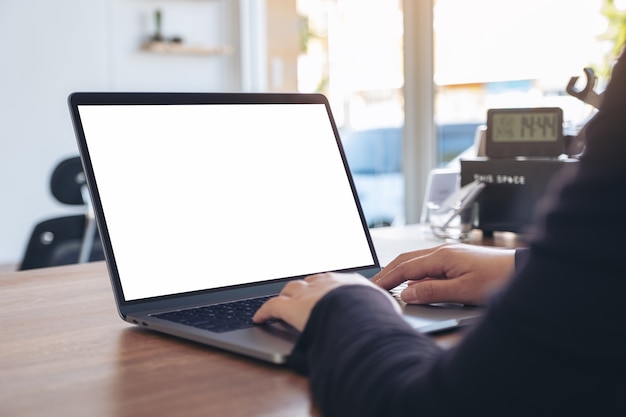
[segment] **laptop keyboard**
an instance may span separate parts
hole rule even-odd
[[[406,289],[408,285],[407,282],[403,282],[403,283],[389,290],[390,294],[401,304],[405,304],[404,303],[401,299],[401,292],[405,289]]]
[[[252,317],[261,305],[272,296],[266,296],[257,298],[193,308],[157,314],[154,317],[218,333],[247,328],[255,326],[252,321]]]

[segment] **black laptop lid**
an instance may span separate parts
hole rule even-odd
[[[312,94],[181,93],[73,93],[69,99],[72,117],[102,237],[112,281],[120,304],[250,286],[264,282],[275,282],[325,271],[358,271],[379,266],[327,101],[324,96]]]

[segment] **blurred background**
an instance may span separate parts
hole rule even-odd
[[[0,270],[18,269],[34,226],[43,220],[85,210],[58,202],[50,193],[50,176],[59,162],[78,154],[67,108],[67,96],[74,91],[278,91],[321,92],[329,97],[367,220],[371,227],[418,222],[428,170],[454,164],[456,157],[473,145],[477,128],[485,123],[487,109],[498,107],[558,106],[564,108],[566,124],[574,129],[588,118],[592,109],[564,93],[570,76],[582,76],[583,67],[592,66],[604,84],[623,32],[626,1],[596,0],[91,0],[0,0],[0,191]]]

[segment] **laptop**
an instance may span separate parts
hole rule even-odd
[[[278,293],[287,281],[326,271],[357,272],[369,278],[381,269],[326,97],[318,94],[212,93],[128,93],[80,92],[71,94],[68,101],[82,161],[104,249],[106,262],[119,314],[123,320],[139,326],[274,363],[285,363],[299,334],[280,320],[255,326],[249,318],[265,299]],[[414,317],[406,318],[423,332],[454,327],[477,315],[472,309],[410,306]],[[241,322],[234,316],[242,311],[248,317]]]

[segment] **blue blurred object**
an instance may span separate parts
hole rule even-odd
[[[379,128],[341,133],[342,142],[348,162],[365,216],[370,227],[386,226],[404,223],[404,180],[402,170],[402,152],[403,130],[400,126]],[[439,166],[443,165],[473,145],[476,128],[482,123],[465,123],[463,124],[448,124],[437,126],[437,157]]]
[[[381,128],[366,130],[352,132],[342,137],[342,142],[352,174],[374,175],[388,173],[398,173],[402,171],[401,163],[402,157],[402,128]]]
[[[437,166],[441,167],[452,160],[464,151],[474,144],[476,129],[485,123],[454,123],[452,124],[444,124],[436,126],[437,138]]]
[[[404,189],[404,181],[401,164],[402,158],[402,128],[391,127],[349,132],[342,135],[342,142],[358,195],[369,227],[391,226],[394,222],[403,224],[403,217],[404,205],[403,201]]]

